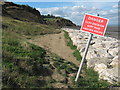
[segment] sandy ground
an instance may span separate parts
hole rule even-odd
[[[29,42],[34,43],[34,44],[42,47],[45,48],[45,49],[50,51],[60,56],[66,60],[72,62],[78,66],[79,66],[80,62],[76,60],[76,58],[72,55],[73,51],[74,50],[69,49],[71,48],[67,46],[65,40],[64,36],[64,32],[59,33],[61,34],[52,34],[40,36],[38,36],[33,39],[29,40]]]

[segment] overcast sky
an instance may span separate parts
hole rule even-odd
[[[85,14],[86,13],[90,14],[95,15],[98,13],[99,13],[101,17],[104,17],[109,19],[109,23],[107,24],[112,25],[117,25],[118,23],[118,2],[15,2],[19,4],[24,4],[29,5],[35,8],[40,11],[41,14],[46,14],[44,15],[51,14],[57,16],[63,17],[64,18],[69,19],[73,22],[78,25],[81,25],[83,20],[83,18]],[[91,0],[89,1],[94,1],[92,0]],[[10,0],[12,1],[14,0]]]

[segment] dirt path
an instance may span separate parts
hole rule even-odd
[[[33,39],[28,41],[42,47],[60,56],[68,61],[72,62],[78,66],[80,62],[79,63],[73,55],[72,56],[73,50],[69,49],[71,48],[67,46],[65,40],[64,36],[64,32],[59,33],[61,34],[51,34],[42,36],[36,37]]]

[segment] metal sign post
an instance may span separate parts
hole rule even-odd
[[[100,17],[98,17],[99,15],[98,13],[97,16],[90,15],[86,14],[84,18],[83,23],[81,27],[82,32],[83,31],[88,32],[90,33],[88,42],[85,49],[85,52],[80,65],[79,68],[78,73],[77,71],[77,75],[75,81],[77,82],[81,71],[82,69],[83,64],[87,54],[90,43],[92,39],[93,34],[100,35],[100,36],[104,36],[108,21],[108,19]]]
[[[92,39],[93,34],[91,33],[90,33],[88,42],[87,43],[85,50],[85,52],[80,65],[79,68],[75,81],[77,82],[81,71],[82,69],[83,64],[87,54],[90,43]]]

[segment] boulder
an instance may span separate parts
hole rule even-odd
[[[86,57],[87,60],[95,57],[98,57],[95,50],[93,49],[89,49],[89,50]],[[82,57],[84,54],[85,53],[81,53]]]
[[[117,56],[118,54],[118,48],[111,48],[113,49],[109,49],[108,52],[113,56]]]
[[[81,53],[84,53],[85,49],[85,47],[82,47],[80,50]]]
[[[110,64],[113,68],[114,67],[118,66],[119,63],[120,65],[120,60],[117,55]]]
[[[100,73],[104,70],[108,68],[107,67],[104,63],[99,63],[101,64],[95,64],[94,70],[99,73]]]
[[[105,48],[105,44],[102,44],[102,42],[95,42],[97,43],[93,44],[93,47],[97,49]]]
[[[99,79],[106,80],[111,83],[114,84],[120,83],[119,82],[119,81],[118,77],[119,79],[118,74],[118,68],[117,67],[110,69],[106,69],[99,73]]]
[[[90,59],[96,57],[102,57],[100,58],[106,57],[110,59],[112,59],[114,57],[108,53],[106,49],[101,49],[103,48],[99,49],[93,48],[90,47],[88,53],[86,57],[86,59]]]
[[[106,80],[111,83],[114,84],[118,83],[119,82],[118,79],[119,78],[118,75],[118,67],[112,68],[113,69],[108,69],[106,65],[102,63],[101,64],[95,65],[94,69],[97,73],[98,71],[99,77],[99,79]]]
[[[95,57],[97,58],[92,58],[87,60],[87,68],[96,67],[94,66],[102,63],[106,65],[106,66],[110,64],[109,63],[113,62],[111,61],[113,60],[106,57],[101,58],[99,57]]]
[[[77,50],[80,50],[82,47],[83,46],[79,44],[78,46],[77,44]]]
[[[111,41],[102,41],[102,43],[103,43],[107,46],[105,48],[107,49],[118,48],[118,42],[111,39]]]

